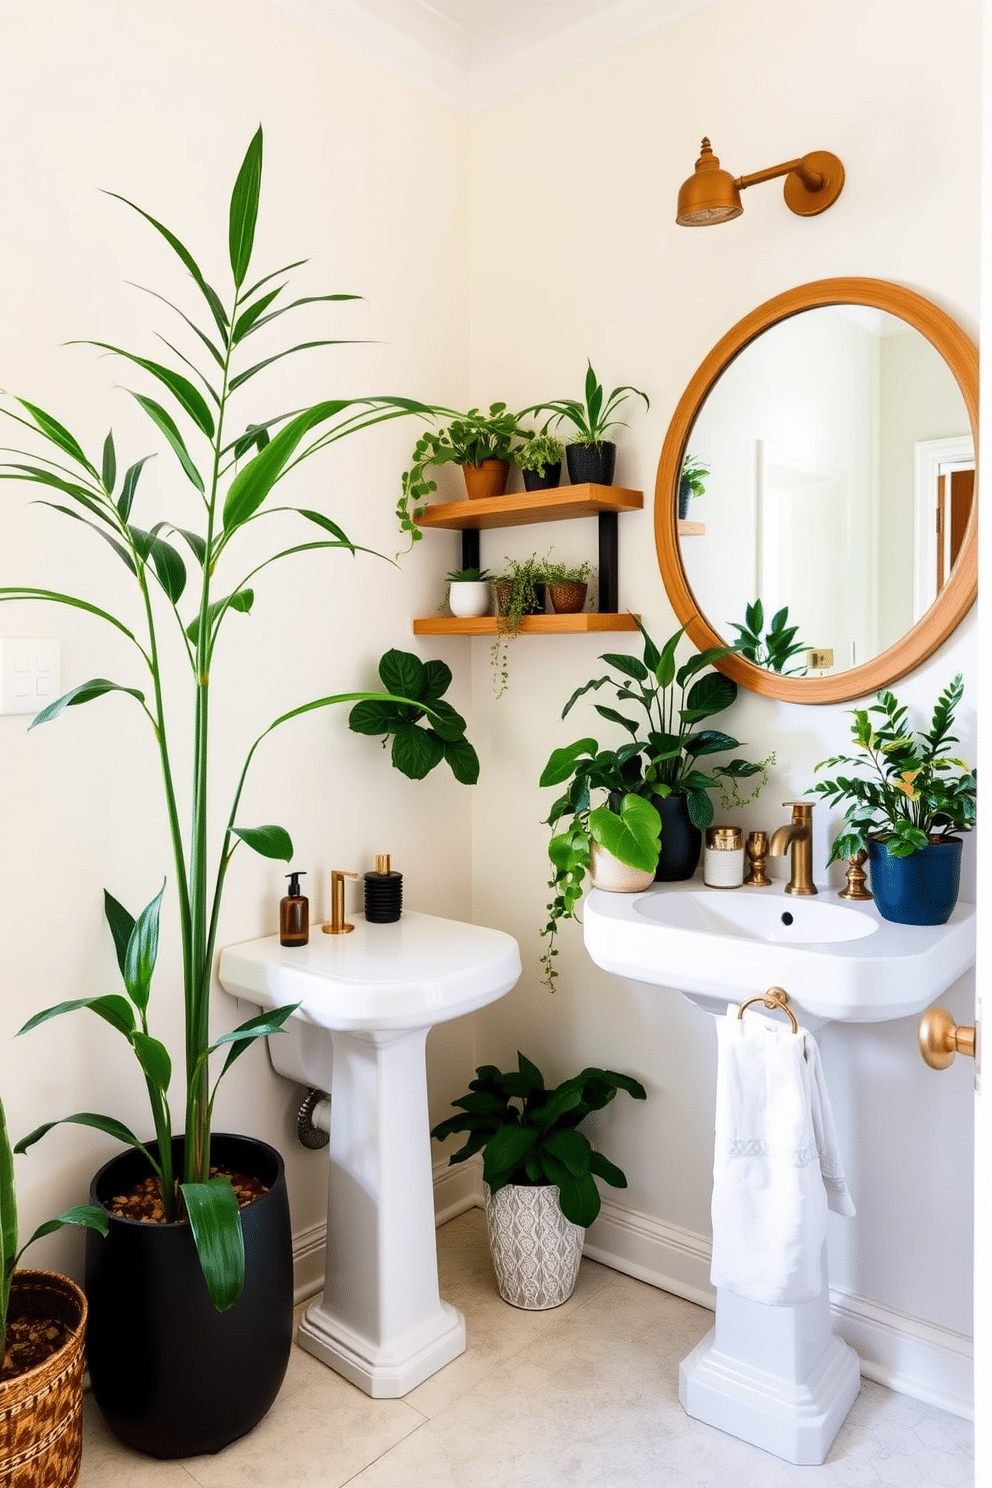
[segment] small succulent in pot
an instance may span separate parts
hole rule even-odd
[[[928,730],[916,733],[908,724],[908,711],[889,690],[882,690],[870,709],[852,709],[851,737],[859,753],[829,757],[818,764],[816,770],[849,764],[862,773],[819,781],[809,789],[832,805],[845,805],[845,828],[833,842],[827,864],[846,859],[868,848],[870,839],[886,843],[889,857],[905,857],[970,830],[975,826],[977,781],[976,771],[951,752],[951,746],[960,742],[952,732],[956,709],[963,695],[963,678],[958,673],[938,697]]]
[[[447,574],[448,588],[447,602],[452,615],[459,618],[479,618],[488,615],[492,598],[491,575],[488,570],[477,567],[469,567],[452,571]]]

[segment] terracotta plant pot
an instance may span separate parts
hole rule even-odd
[[[513,587],[510,582],[497,582],[494,586],[498,612],[502,615],[512,596]],[[524,610],[523,614],[543,614],[545,610],[546,588],[545,584],[535,584],[535,596],[533,604]]]
[[[82,1451],[82,1410],[84,1349],[87,1303],[82,1291],[69,1279],[48,1271],[28,1270],[16,1272],[12,1281],[9,1317],[27,1316],[59,1321],[69,1326],[69,1337],[46,1361],[0,1384],[0,1483],[13,1488],[71,1488],[78,1480]]]
[[[552,582],[547,586],[553,610],[557,614],[578,613],[584,609],[588,587],[587,582],[566,582],[558,583]]]
[[[509,462],[505,460],[487,459],[477,466],[463,464],[462,468],[468,499],[483,499],[501,496],[505,494],[509,476]]]
[[[493,1195],[486,1185],[485,1204],[491,1252],[500,1296],[511,1305],[530,1310],[541,1310],[559,1306],[570,1298],[577,1279],[585,1230],[565,1218],[559,1206],[559,1188],[555,1185],[528,1186],[509,1184]]]

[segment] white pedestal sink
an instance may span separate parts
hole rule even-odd
[[[813,1029],[830,1020],[881,1021],[919,1013],[975,962],[975,905],[959,903],[947,925],[931,927],[893,925],[880,917],[873,903],[838,903],[835,897],[799,898],[785,894],[782,886],[728,890],[711,889],[694,882],[658,886],[627,896],[594,890],[586,897],[583,916],[585,947],[596,964],[630,979],[676,990],[715,1016],[775,986],[784,988],[800,1022]],[[715,1327],[680,1364],[680,1399],[687,1413],[796,1464],[821,1464],[860,1387],[859,1361],[854,1351],[832,1334],[825,1253],[821,1295],[798,1306],[767,1306],[718,1287]]]
[[[500,931],[407,911],[395,924],[369,925],[356,914],[352,934],[329,936],[316,927],[306,947],[288,949],[273,936],[225,948],[220,957],[219,978],[225,990],[263,1009],[299,1002],[283,1033],[268,1039],[273,1068],[290,1079],[331,1093],[325,1286],[321,1300],[309,1308],[300,1327],[299,1344],[373,1397],[401,1397],[465,1350],[465,1325],[460,1312],[439,1299],[425,1061],[426,1036],[432,1026],[475,1010],[507,994],[520,976],[520,958],[516,940]]]

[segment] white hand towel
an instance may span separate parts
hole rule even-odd
[[[740,1020],[737,1006],[731,1004],[725,1018],[717,1020],[718,1060],[714,1158],[712,1282],[746,1298],[771,1305],[793,1305],[816,1298],[822,1286],[821,1255],[825,1237],[827,1208],[851,1217],[855,1212],[846,1184],[818,1048],[810,1032],[775,1023],[750,1008]]]

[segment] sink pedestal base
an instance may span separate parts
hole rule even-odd
[[[825,1261],[822,1291],[816,1299],[796,1306],[771,1306],[743,1299],[726,1289],[718,1289],[715,1327],[679,1365],[679,1397],[687,1414],[797,1465],[821,1465],[835,1436],[860,1391],[860,1368],[857,1354],[831,1332]]]
[[[309,1308],[299,1328],[299,1344],[372,1397],[400,1398],[466,1349],[466,1333],[462,1314],[439,1299],[425,1059],[426,1028],[400,1031],[333,1032],[332,1113],[330,1125],[325,1287],[321,1300]]]

